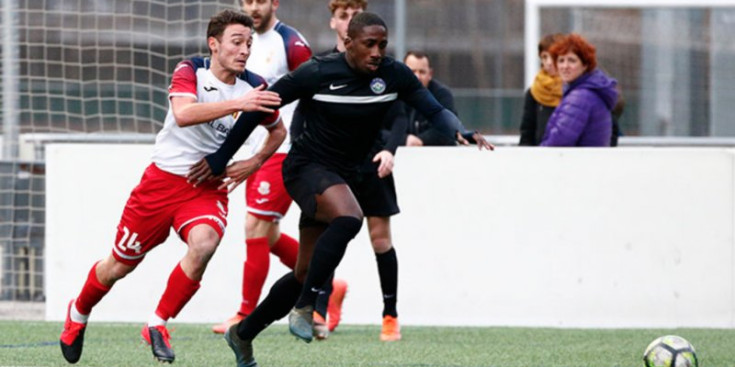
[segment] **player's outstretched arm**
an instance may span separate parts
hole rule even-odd
[[[224,174],[226,165],[232,157],[242,145],[246,139],[258,125],[262,121],[270,115],[264,112],[249,112],[241,114],[222,145],[217,151],[208,155],[193,166],[187,175],[188,182],[195,185],[206,180],[210,180],[219,177]]]
[[[467,130],[458,118],[450,111],[444,108],[442,111],[428,117],[429,121],[435,126],[443,130],[453,130],[455,133],[455,137],[460,144],[467,145],[473,143],[477,144],[479,149],[494,150],[494,146],[488,142],[486,140],[483,135],[476,131],[471,131]]]
[[[189,182],[200,182],[206,179],[218,177],[224,173],[227,164],[256,126],[262,121],[266,121],[270,116],[263,111],[242,113],[239,117],[235,125],[228,135],[224,143],[216,152],[209,155],[192,167],[188,176]],[[268,89],[281,97],[281,101],[276,108],[308,95],[312,95],[319,88],[318,66],[314,61],[308,61],[300,66],[297,70],[288,74],[277,81],[277,82]]]
[[[268,129],[269,133],[262,148],[252,157],[248,159],[232,163],[227,167],[224,180],[219,189],[227,188],[230,193],[252,174],[263,165],[263,163],[273,155],[284,141],[288,132],[283,123],[280,119],[276,125]]]
[[[456,115],[441,105],[431,93],[425,88],[421,87],[416,78],[412,75],[407,79],[409,80],[408,91],[402,99],[426,117],[432,126],[434,126],[437,130],[451,138],[457,138],[460,143],[465,144],[472,142],[476,143],[480,149],[494,150],[494,146],[486,141],[483,136],[475,131],[471,131],[467,130]]]
[[[261,84],[241,97],[234,99],[237,105],[237,110],[245,112],[258,112],[273,113],[276,107],[280,107],[281,99],[277,93],[265,89],[265,85]]]
[[[221,117],[239,112],[261,112],[272,113],[275,107],[280,105],[281,100],[278,94],[270,91],[264,90],[264,84],[249,91],[242,96],[226,101],[201,103],[190,97],[186,96],[177,96],[171,98],[172,111],[178,126],[183,127],[204,123],[214,120]]]

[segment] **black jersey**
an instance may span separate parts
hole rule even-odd
[[[395,100],[400,99],[428,118],[444,135],[453,136],[458,131],[465,131],[456,116],[444,108],[418,80],[407,66],[386,56],[375,73],[365,74],[356,72],[348,65],[344,52],[311,59],[277,81],[268,89],[280,94],[282,106],[300,99],[301,111],[306,122],[304,132],[293,142],[290,154],[297,154],[324,165],[342,170],[355,170],[368,153],[376,138],[386,115]],[[206,160],[215,175],[221,174],[229,160],[239,148],[249,134],[266,115],[261,112],[249,112],[241,115],[225,141],[218,151],[207,156]]]
[[[370,150],[377,137],[387,113],[395,100],[400,99],[429,116],[439,113],[443,108],[420,83],[411,71],[404,65],[388,57],[384,58],[378,70],[371,74],[356,73],[348,64],[344,52],[325,56],[312,58],[296,70],[276,82],[270,89],[280,95],[284,104],[300,98],[300,110],[306,122],[304,132],[294,141],[291,149],[293,154],[305,155],[322,164],[340,169],[352,169],[361,163]]]

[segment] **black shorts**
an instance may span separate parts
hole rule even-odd
[[[373,217],[388,217],[399,213],[400,211],[398,206],[393,174],[383,178],[379,178],[377,172],[378,163],[368,161],[359,168],[358,174],[350,186],[362,209],[364,216]]]
[[[316,211],[316,195],[320,195],[329,187],[340,184],[347,184],[352,191],[366,216],[390,216],[399,212],[392,175],[382,179],[377,177],[377,164],[371,174],[362,169],[349,172],[345,172],[322,165],[298,154],[289,154],[284,161],[282,169],[284,184],[289,194],[299,206],[302,212],[302,218],[314,218]]]
[[[316,215],[316,200],[315,196],[321,194],[329,187],[340,184],[346,184],[349,182],[338,171],[314,162],[307,158],[296,154],[289,153],[282,165],[282,170],[284,185],[288,193],[299,206],[303,214],[312,218]]]

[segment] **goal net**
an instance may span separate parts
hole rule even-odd
[[[731,35],[735,29],[735,0],[653,0],[649,1],[617,0],[580,1],[576,0],[526,0],[525,78],[528,83],[538,69],[536,43],[542,34],[577,32],[596,46],[599,66],[619,81],[625,101],[624,120],[629,123],[622,128],[628,135],[661,136],[735,136],[735,126],[730,122],[735,109],[735,90],[732,86],[735,79],[731,66],[735,58],[735,44]]]
[[[167,86],[173,67],[185,57],[209,54],[204,39],[208,18],[222,8],[233,8],[235,0],[92,1],[85,0],[47,1],[40,0],[27,2],[26,9],[18,9],[19,58],[21,93],[19,124],[21,133],[72,132],[157,133],[167,111]]]
[[[167,87],[175,64],[187,57],[208,54],[205,37],[208,20],[215,13],[226,8],[236,8],[237,0],[37,0],[31,1],[3,0],[1,4],[3,41],[2,58],[4,155],[0,167],[0,301],[43,301],[43,262],[45,209],[43,143],[51,141],[124,142],[150,142],[161,126],[168,108]],[[14,140],[8,134],[17,134]]]

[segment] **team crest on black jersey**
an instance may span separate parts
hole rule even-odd
[[[376,94],[382,94],[386,89],[386,85],[385,81],[381,78],[375,78],[371,81],[370,86],[371,90]]]

